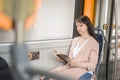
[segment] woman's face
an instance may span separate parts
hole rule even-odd
[[[80,35],[82,35],[87,32],[87,25],[81,22],[80,24],[80,22],[76,22],[76,24],[77,30]]]

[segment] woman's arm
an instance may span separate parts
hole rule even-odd
[[[73,59],[69,60],[69,64],[73,67],[79,67],[77,68],[81,67],[79,68],[84,68],[88,70],[95,70],[97,63],[98,59],[98,55],[99,47],[98,45],[94,45],[94,48],[93,46],[90,52],[89,59],[89,61],[81,61],[79,62]]]

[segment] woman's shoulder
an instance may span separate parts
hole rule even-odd
[[[92,37],[91,36],[90,43],[93,45],[99,45],[99,44],[96,39],[95,39]]]
[[[78,37],[74,37],[72,43],[75,43],[80,39],[79,35]]]
[[[76,36],[78,37],[74,37],[73,40],[77,40],[80,39],[80,36]]]

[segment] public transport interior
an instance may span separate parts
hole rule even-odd
[[[48,73],[48,71],[58,66],[63,65],[65,64],[60,62],[59,62],[52,53],[51,49],[55,48],[57,50],[65,53],[68,54],[70,47],[70,45],[74,37],[78,35],[74,21],[76,17],[78,17],[82,15],[85,15],[89,17],[91,21],[98,33],[102,34],[102,39],[103,37],[101,56],[98,57],[100,57],[100,61],[96,78],[98,78],[95,80],[120,80],[120,14],[120,0],[0,0],[0,58],[4,59],[7,63],[10,69],[10,73],[13,78],[12,80],[40,80],[40,76],[46,75],[48,78],[52,76],[58,80],[65,80],[65,78]],[[5,71],[2,70],[6,67],[2,66],[3,63],[0,60],[0,80],[3,76],[5,72]],[[4,80],[9,80],[7,79],[1,79]]]

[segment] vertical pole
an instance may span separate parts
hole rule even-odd
[[[109,71],[111,66],[109,66],[110,54],[110,52],[111,48],[110,50],[111,42],[112,30],[113,16],[113,9],[114,3],[113,5],[114,1],[115,0],[110,0],[109,7],[110,5],[109,9],[108,22],[108,31],[107,29],[108,37],[107,36],[108,43],[107,48],[105,52],[106,54],[106,80],[111,80],[112,78],[111,79],[111,74],[110,73],[112,72]]]
[[[113,80],[115,80],[117,72],[117,65],[118,51],[118,17],[119,5],[119,1],[117,0],[115,0],[114,4],[115,16],[115,25],[116,23],[115,32],[115,58],[114,71]]]
[[[92,23],[94,23],[94,16],[95,4],[95,0],[85,0],[84,5],[84,15],[85,15],[89,17]]]
[[[24,42],[24,20],[26,16],[26,10],[27,6],[26,4],[28,0],[13,0],[13,12],[12,14],[13,20],[15,24],[14,27],[15,25],[15,42],[13,46],[11,48],[11,55],[12,65],[12,69],[14,80],[30,80],[30,77],[26,71],[26,68],[30,67],[29,66],[27,51],[27,47]]]

